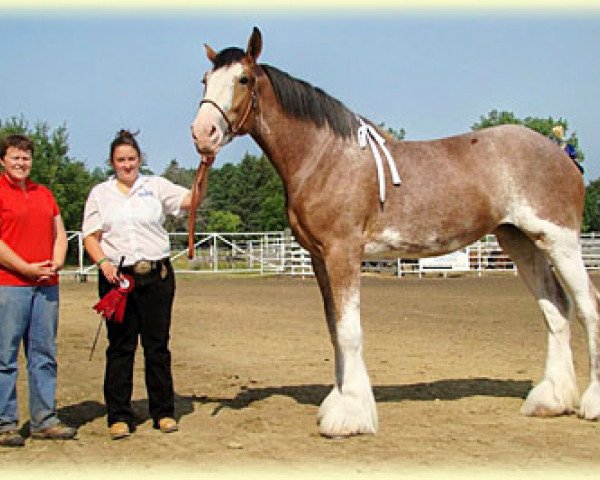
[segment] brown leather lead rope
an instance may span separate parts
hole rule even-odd
[[[196,211],[199,205],[202,201],[206,193],[207,185],[207,172],[214,162],[215,158],[214,156],[202,156],[199,166],[195,175],[192,190],[192,198],[189,212],[188,231],[188,258],[193,259],[194,257],[194,239],[195,227]]]

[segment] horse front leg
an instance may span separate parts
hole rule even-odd
[[[339,248],[328,254],[324,259],[313,257],[313,267],[322,293],[327,323],[335,355],[335,386],[320,406],[318,420],[321,434],[328,437],[335,437],[375,433],[377,429],[377,411],[369,378],[363,358],[362,347],[362,334],[360,320],[360,253],[351,256],[346,248]]]

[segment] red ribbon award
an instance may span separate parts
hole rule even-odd
[[[122,279],[117,286],[112,289],[92,308],[99,313],[108,321],[113,321],[122,324],[124,315],[128,293],[134,289],[134,281],[132,277],[128,275],[122,275]]]

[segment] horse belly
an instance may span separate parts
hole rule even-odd
[[[501,215],[495,215],[488,205],[484,209],[467,208],[456,211],[447,211],[443,208],[429,214],[398,215],[399,221],[390,221],[389,216],[387,222],[381,223],[367,235],[364,248],[365,257],[376,256],[380,258],[385,258],[386,254],[391,257],[417,258],[440,255],[460,249],[476,241],[484,235],[493,231],[501,220]]]
[[[417,258],[440,255],[457,250],[476,241],[481,235],[478,233],[467,235],[463,233],[459,235],[443,235],[433,232],[426,236],[409,238],[391,227],[384,230],[365,244],[364,253],[365,258],[376,258],[380,259],[401,257],[406,258]]]

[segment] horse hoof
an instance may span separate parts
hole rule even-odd
[[[575,412],[573,410],[561,407],[553,408],[546,406],[541,405],[531,409],[522,409],[521,413],[526,416],[545,418],[547,418],[573,414]]]
[[[349,434],[345,435],[341,434],[332,434],[325,432],[321,431],[319,432],[321,436],[328,439],[329,440],[343,440],[351,436],[355,435],[357,434]]]
[[[319,431],[320,435],[326,438],[334,440],[338,440],[354,436],[368,434],[374,434],[376,433],[374,428],[370,426],[360,426],[356,424],[349,428],[347,427],[342,427],[335,425],[325,425],[321,422]]]
[[[347,394],[341,394],[338,388],[334,388],[323,402],[318,412],[317,421],[319,425],[319,430],[321,435],[328,438],[343,438],[356,435],[365,434],[375,434],[377,427],[377,413],[375,403],[370,389],[366,391],[365,398]]]
[[[572,404],[574,400],[572,395],[567,395],[571,402],[559,398],[558,392],[554,390],[554,383],[548,380],[544,380],[532,390],[527,397],[521,409],[521,414],[534,417],[553,417],[573,414],[575,410]]]
[[[358,435],[367,434],[376,434],[376,425],[372,416],[367,413],[364,408],[356,408],[357,405],[345,398],[341,397],[343,399],[338,409],[330,409],[325,412],[320,412],[319,419],[319,433],[326,438],[337,439]],[[350,409],[348,403],[352,404]]]
[[[588,411],[584,410],[580,410],[578,413],[578,417],[584,420],[591,421],[600,421],[600,412],[596,413],[588,413]]]
[[[600,383],[594,381],[588,388],[582,397],[579,413],[578,412],[579,417],[586,420],[595,421],[600,420]]]

